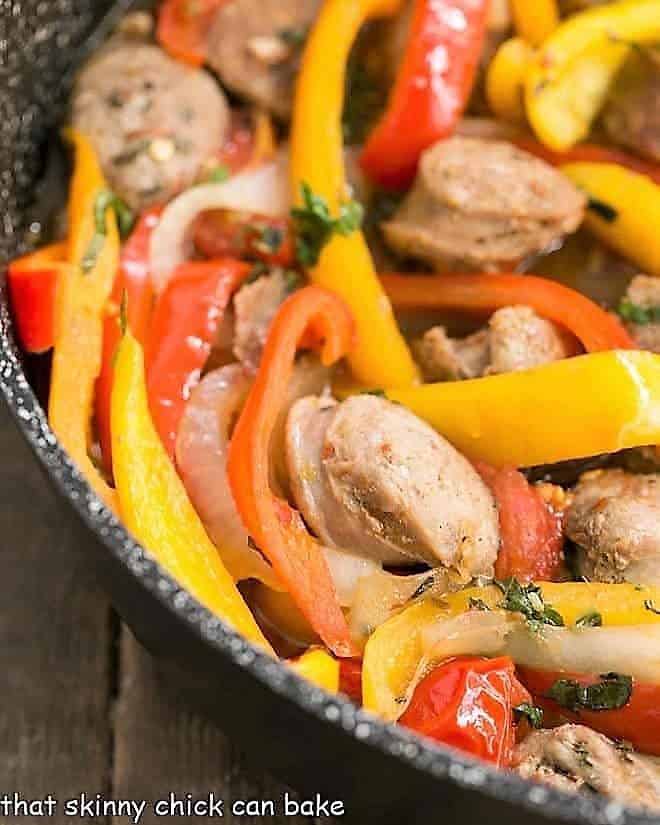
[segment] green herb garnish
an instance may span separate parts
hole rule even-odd
[[[368,395],[383,398],[387,398],[385,391],[383,389],[375,388],[376,389],[363,390],[360,394],[364,395]]]
[[[482,600],[474,597],[470,597],[468,605],[470,610],[489,611],[490,609],[488,605]]]
[[[529,703],[521,703],[521,704],[513,708],[514,712],[519,719],[526,719],[532,728],[539,729],[542,727],[543,719],[544,714],[542,708],[533,705]]]
[[[281,248],[284,238],[284,232],[281,228],[269,225],[260,226],[254,227],[258,235],[257,239],[253,241],[253,245],[257,250],[270,255],[276,254]]]
[[[617,312],[624,320],[640,325],[646,325],[654,323],[660,323],[660,306],[646,307],[636,304],[624,298],[620,303]]]
[[[300,288],[303,282],[303,279],[300,273],[295,270],[287,269],[282,273],[285,281],[285,288],[287,293],[291,293]]]
[[[426,592],[432,588],[435,582],[435,578],[433,575],[429,575],[429,576],[422,580],[422,581],[411,595],[409,600],[412,601],[417,599],[424,595]]]
[[[597,214],[602,219],[609,223],[612,223],[616,221],[618,217],[618,211],[613,207],[605,202],[595,198],[590,197],[587,204],[587,208]]]
[[[94,218],[95,232],[81,262],[82,271],[87,275],[95,266],[104,244],[106,235],[106,213],[109,208],[113,209],[117,218],[118,228],[122,238],[129,234],[134,222],[134,216],[125,202],[108,189],[102,189],[97,195],[94,202]]]
[[[308,35],[308,28],[286,28],[279,31],[278,34],[279,39],[289,47],[299,49],[304,45]]]
[[[301,266],[310,267],[317,265],[322,250],[334,235],[348,236],[360,228],[364,214],[363,206],[354,199],[341,204],[338,218],[332,217],[326,200],[321,196],[315,194],[307,183],[303,181],[301,188],[303,206],[292,208],[291,213],[296,231],[296,254]]]
[[[601,627],[603,623],[602,620],[602,616],[598,611],[593,611],[585,614],[578,618],[575,623],[575,627],[578,628]]]
[[[600,711],[619,709],[625,706],[630,700],[632,693],[632,677],[615,673],[609,673],[601,675],[601,681],[590,685],[582,685],[575,680],[567,679],[560,679],[553,684],[548,693],[548,698],[552,699],[560,705],[573,711],[585,710]]]
[[[503,591],[504,598],[499,607],[509,611],[521,613],[525,618],[530,629],[534,631],[540,631],[544,625],[559,627],[565,626],[563,618],[551,605],[545,604],[540,587],[533,583],[523,585],[514,578],[503,581],[495,580],[495,584]]]
[[[229,168],[223,164],[216,166],[208,173],[207,182],[210,183],[223,183],[227,181],[231,174]]]

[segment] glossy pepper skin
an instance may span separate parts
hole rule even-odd
[[[316,648],[307,651],[297,659],[290,661],[291,667],[302,677],[331,693],[337,693],[339,689],[340,677],[340,662],[332,657],[327,651],[320,648]]]
[[[574,680],[581,684],[586,685],[599,681],[599,676],[555,671],[541,671],[528,668],[518,668],[521,680],[534,696],[534,702],[545,709],[548,719],[556,718],[562,721],[570,721],[585,725],[614,739],[628,742],[639,751],[656,756],[660,756],[660,686],[641,683],[634,681],[630,701],[623,708],[600,711],[580,710],[577,714],[546,698],[550,689],[557,680],[564,679]]]
[[[519,36],[507,40],[499,47],[488,68],[486,78],[486,94],[489,105],[495,115],[502,120],[524,125],[526,117],[523,93],[526,74],[533,55],[533,49],[527,40]]]
[[[422,635],[425,629],[440,621],[460,615],[469,610],[472,599],[477,599],[490,609],[496,609],[502,600],[502,590],[495,586],[475,587],[444,596],[441,602],[429,600],[416,603],[389,619],[377,629],[368,640],[364,653],[362,682],[364,707],[393,722],[401,716],[402,707],[398,699],[406,694],[414,679],[424,654]],[[604,626],[634,626],[660,623],[660,616],[648,610],[644,604],[650,600],[655,604],[660,604],[660,587],[639,588],[635,585],[574,582],[557,583],[539,582],[544,601],[560,613],[567,627],[574,625],[579,618],[591,612],[600,612]]]
[[[401,725],[433,739],[500,767],[509,767],[516,739],[513,707],[531,700],[530,695],[517,679],[513,662],[507,657],[492,659],[460,657],[444,663],[430,672],[417,686],[409,706],[399,720]]]
[[[530,65],[525,86],[526,109],[529,121],[542,143],[556,151],[565,151],[586,137],[606,97],[612,81],[628,55],[631,44],[654,42],[660,38],[660,0],[639,0],[635,2],[620,0],[572,16],[561,23],[543,43]]]
[[[108,506],[116,510],[116,497],[90,459],[88,452],[96,380],[101,370],[103,325],[106,305],[111,294],[119,262],[120,240],[114,213],[108,209],[105,217],[106,225],[103,243],[91,269],[85,272],[81,265],[95,234],[95,203],[98,195],[107,186],[93,148],[86,137],[72,129],[67,135],[75,150],[75,161],[69,199],[69,240],[68,261],[71,266],[64,270],[58,289],[55,318],[55,338],[48,414],[50,425],[64,447],[90,484]]]
[[[251,268],[248,263],[229,258],[221,260],[185,263],[177,268],[156,302],[149,331],[146,353],[148,397],[153,420],[169,456],[173,459],[178,426],[190,391],[199,380],[203,366],[208,358],[217,329],[233,293],[248,275]]]
[[[301,183],[307,183],[313,192],[325,199],[333,215],[337,214],[341,203],[348,197],[342,147],[342,118],[347,60],[353,43],[363,23],[372,18],[396,13],[402,7],[402,0],[328,0],[324,5],[307,41],[297,82],[290,142],[292,192],[300,199]],[[388,300],[381,287],[369,249],[361,232],[356,231],[345,237],[335,235],[324,248],[318,265],[308,273],[314,283],[339,295],[351,309],[357,329],[357,341],[349,356],[349,363],[358,380],[370,387],[405,386],[418,379],[418,372],[406,343],[398,328]]]
[[[552,34],[559,24],[559,10],[557,0],[536,0],[532,3],[527,0],[509,0],[515,28],[519,36],[535,47],[540,46]]]
[[[45,247],[31,254],[15,260],[8,265],[7,281],[18,339],[23,349],[30,353],[44,353],[53,346],[55,334],[54,326],[55,303],[58,283],[60,279],[62,267],[66,267],[67,242],[60,242]]]
[[[228,458],[228,475],[236,506],[248,533],[271,563],[276,573],[313,629],[336,656],[348,657],[354,655],[354,647],[321,546],[308,531],[300,514],[271,489],[269,459],[271,436],[286,396],[286,389],[293,370],[296,353],[301,346],[319,348],[323,364],[330,365],[349,352],[352,342],[353,326],[350,314],[342,301],[330,292],[312,285],[296,292],[283,303],[272,323],[257,374],[232,436]]]
[[[660,277],[660,244],[657,231],[660,219],[660,185],[645,175],[611,163],[571,163],[561,167],[561,171],[565,174],[594,201],[608,209],[611,213],[603,213],[597,208],[588,208],[585,218],[586,226],[601,240],[640,266],[645,273]]]
[[[468,102],[483,46],[489,5],[488,0],[416,0],[409,39],[385,113],[367,140],[361,159],[361,165],[371,180],[384,187],[400,189],[408,186],[414,178],[420,156],[425,149],[451,134]]]
[[[580,293],[555,281],[537,276],[508,273],[486,274],[470,274],[457,273],[432,276],[386,274],[381,277],[383,285],[396,309],[413,309],[446,310],[470,313],[492,312],[503,307],[521,304],[532,307],[541,317],[559,324],[575,335],[588,352],[615,349],[634,348],[634,342],[620,320]]]
[[[478,461],[475,467],[492,492],[499,512],[500,546],[495,565],[495,576],[499,581],[513,577],[523,582],[551,580],[558,578],[564,572],[563,559],[563,547],[564,541],[561,516],[551,511],[539,492],[520,472],[513,468],[496,469]]]
[[[249,640],[267,651],[271,649],[221,560],[219,552],[211,542],[155,429],[148,407],[143,350],[136,338],[127,329],[118,348],[115,366],[115,379],[112,396],[112,444],[113,470],[119,502],[119,512],[128,529],[183,587],[190,591],[201,603]]]
[[[226,0],[164,0],[158,14],[156,35],[159,42],[172,57],[194,67],[201,67],[207,56],[207,37],[215,12]]]
[[[612,452],[631,447],[660,443],[660,356],[647,352],[618,350],[590,354],[562,360],[530,370],[458,382],[448,382],[387,391],[387,398],[401,403],[432,426],[470,459],[484,461],[496,467],[526,467]]]
[[[112,461],[111,453],[110,410],[115,355],[121,336],[120,309],[123,299],[126,303],[126,320],[137,340],[144,346],[148,332],[154,297],[148,261],[150,236],[158,221],[163,208],[153,206],[142,214],[130,236],[122,246],[118,271],[111,296],[106,307],[103,334],[103,350],[101,370],[96,385],[95,408],[96,424],[106,472],[111,473]]]

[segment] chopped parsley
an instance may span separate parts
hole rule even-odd
[[[580,629],[592,627],[601,627],[603,623],[602,620],[602,615],[597,611],[591,611],[579,617],[575,623],[575,627]]]
[[[521,613],[525,618],[530,630],[539,631],[546,625],[558,627],[564,626],[563,617],[552,606],[545,603],[539,586],[533,583],[523,585],[514,578],[503,581],[497,581],[493,582],[503,591],[504,598],[499,606],[508,611]]]
[[[532,728],[539,729],[542,727],[543,719],[544,714],[542,708],[533,705],[529,703],[525,702],[513,708],[514,712],[519,720],[526,719]]]
[[[490,609],[488,605],[482,600],[474,597],[470,597],[468,605],[470,610],[489,611]]]
[[[223,183],[227,181],[231,175],[229,168],[225,164],[221,164],[214,167],[209,173],[207,177],[207,183]]]
[[[660,323],[660,306],[646,307],[636,304],[624,298],[620,303],[617,312],[624,320],[640,325],[646,325],[654,323]]]
[[[279,31],[278,34],[279,39],[286,45],[291,48],[300,49],[304,44],[308,35],[308,28],[286,28]]]
[[[432,588],[435,582],[435,578],[432,574],[423,579],[422,581],[415,590],[410,597],[410,601],[416,600],[425,594],[429,590]]]
[[[573,679],[560,679],[553,684],[548,693],[548,697],[567,709],[574,711],[585,710],[600,711],[620,709],[629,703],[632,693],[632,676],[614,673],[608,673],[601,676],[601,681],[588,685],[582,685]]]
[[[587,204],[587,208],[593,212],[599,217],[609,223],[612,223],[616,221],[618,217],[618,213],[616,209],[605,202],[595,198],[590,197]]]
[[[654,604],[653,600],[649,599],[645,599],[643,604],[645,609],[655,614],[660,615],[660,610]]]
[[[266,254],[273,255],[277,253],[280,249],[284,240],[284,230],[281,228],[267,224],[255,227],[257,237],[253,244],[254,248]]]
[[[290,269],[286,269],[283,274],[285,282],[285,288],[288,293],[292,293],[302,286],[303,280],[301,274],[294,270]]]
[[[307,183],[303,182],[301,186],[303,205],[292,209],[291,214],[296,232],[296,255],[301,266],[310,267],[317,265],[322,250],[334,235],[348,236],[360,228],[364,214],[363,206],[354,199],[341,204],[339,218],[332,218],[326,199],[315,194]]]
[[[371,389],[362,391],[360,394],[365,395],[369,395],[382,398],[387,398],[385,391],[382,389],[375,388],[377,389]]]
[[[125,202],[108,189],[102,189],[97,195],[94,202],[94,222],[95,232],[81,262],[82,271],[86,274],[93,269],[104,244],[107,231],[106,226],[106,213],[109,208],[113,209],[117,218],[118,228],[122,238],[129,234],[134,222],[134,216]]]

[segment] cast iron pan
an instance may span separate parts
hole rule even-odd
[[[193,702],[218,721],[222,728],[267,768],[308,796],[317,792],[345,802],[348,821],[362,824],[371,821],[385,825],[503,823],[569,822],[620,825],[655,821],[616,802],[589,796],[572,797],[490,769],[456,753],[425,742],[401,729],[386,725],[341,698],[328,695],[299,679],[283,666],[258,653],[178,587],[131,537],[95,496],[57,443],[28,376],[30,369],[15,346],[4,282],[0,287],[0,389],[16,423],[61,500],[62,520],[74,520],[80,528],[80,547],[93,564],[116,607],[137,636],[190,695]],[[53,146],[74,69],[107,32],[131,0],[0,0],[0,262],[30,247],[54,203],[64,200],[66,167]]]

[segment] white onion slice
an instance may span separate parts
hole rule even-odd
[[[190,188],[171,201],[165,209],[158,225],[152,234],[150,244],[150,268],[155,290],[162,291],[175,267],[189,258],[189,229],[193,221],[200,213],[210,209],[225,209],[249,212],[276,217],[287,214],[290,204],[290,195],[287,152],[281,151],[275,160],[256,169],[241,172],[222,184],[204,184]]]
[[[366,558],[357,556],[334,548],[324,547],[324,553],[335,587],[340,604],[344,607],[350,607],[353,603],[358,586],[361,580],[368,576],[380,573],[381,566]]]
[[[176,444],[177,468],[193,504],[227,568],[236,581],[252,578],[258,579],[275,589],[282,589],[272,568],[259,553],[248,545],[248,537],[236,509],[227,476],[227,458],[230,429],[247,396],[253,378],[238,365],[231,365],[211,372],[193,389],[180,423]]]

